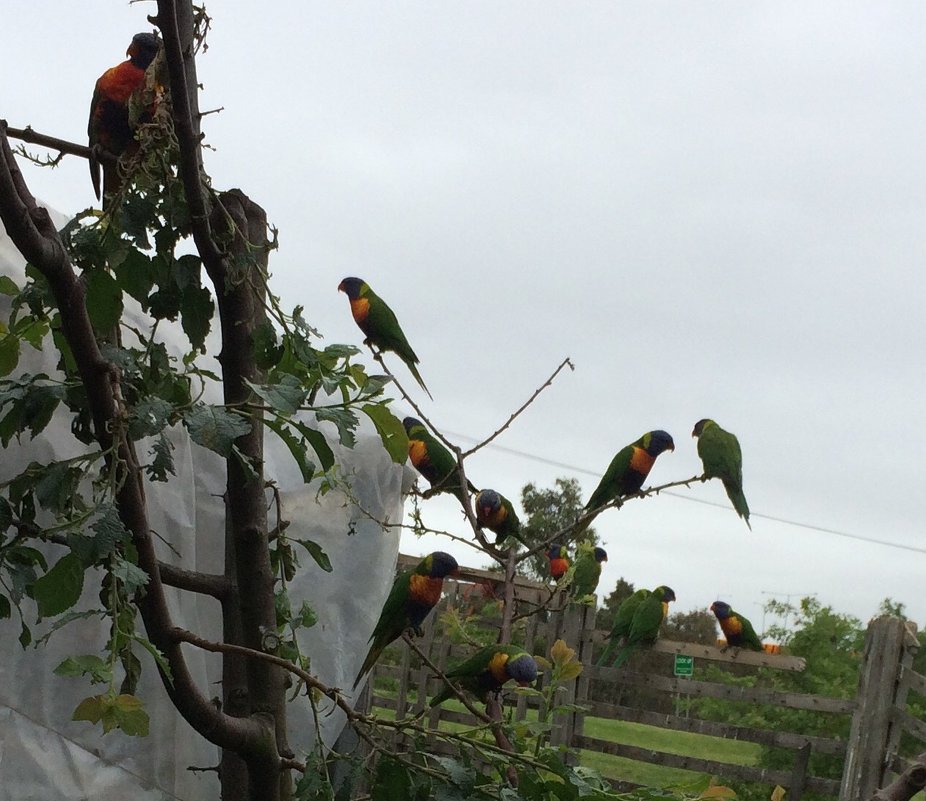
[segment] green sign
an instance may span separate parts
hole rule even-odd
[[[693,676],[693,656],[677,654],[675,657],[674,668],[674,675],[681,677],[689,677]]]

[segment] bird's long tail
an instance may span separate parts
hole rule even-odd
[[[612,668],[618,668],[629,658],[634,649],[634,645],[625,645],[620,651],[612,664]]]
[[[406,362],[409,370],[420,386],[427,394],[429,398],[433,401],[433,397],[424,382],[414,362],[410,360],[402,360]]]
[[[601,667],[607,662],[608,658],[612,655],[618,644],[617,640],[613,639],[609,639],[607,646],[604,651],[596,662],[596,666]]]
[[[383,647],[373,644],[370,649],[357,675],[353,684],[353,689],[356,689],[363,676],[371,669],[376,662],[383,651]]]
[[[744,494],[741,488],[731,483],[724,482],[724,486],[729,498],[731,501],[735,510],[739,516],[743,518],[751,531],[751,525],[749,522],[749,508]]]

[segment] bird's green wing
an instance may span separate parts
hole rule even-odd
[[[629,645],[655,639],[658,635],[659,629],[663,619],[663,608],[661,599],[653,593],[643,599],[635,612],[627,638]]]
[[[629,468],[633,451],[633,445],[622,448],[613,458],[606,471],[585,507],[588,510],[596,509],[613,500],[620,495],[620,487],[622,479]]]
[[[760,651],[764,650],[762,643],[753,626],[748,619],[734,612],[740,619],[742,627],[741,635],[743,639],[745,647],[752,650]]]
[[[601,565],[596,561],[593,551],[583,550],[575,562],[575,570],[572,583],[570,587],[570,592],[574,597],[579,598],[592,594],[596,590],[601,574]]]
[[[407,605],[410,589],[410,578],[414,571],[409,567],[397,577],[388,595],[377,623],[371,636],[371,640],[387,635],[394,639],[401,635],[408,626]]]
[[[716,423],[705,428],[698,439],[697,450],[709,478],[729,479],[742,486],[742,456],[740,446],[736,437],[720,428]]]

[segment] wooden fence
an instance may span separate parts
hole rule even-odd
[[[517,578],[515,591],[520,613],[539,603],[558,610],[544,615],[527,615],[518,639],[529,653],[546,653],[556,639],[563,638],[586,667],[560,700],[584,709],[555,716],[550,742],[576,749],[600,752],[643,762],[711,774],[725,780],[757,782],[787,788],[789,801],[798,801],[805,790],[847,801],[863,801],[908,764],[899,752],[911,737],[926,744],[926,723],[911,713],[908,695],[926,702],[926,678],[911,670],[917,642],[913,625],[893,617],[873,619],[867,631],[856,698],[848,699],[787,692],[675,676],[633,672],[633,659],[620,669],[595,666],[592,658],[606,633],[594,630],[594,610],[590,607],[564,603],[547,586]],[[600,687],[616,684],[680,699],[714,698],[741,704],[745,710],[754,705],[771,705],[840,717],[849,725],[850,737],[841,739],[706,720],[674,713],[600,701]],[[690,754],[669,753],[595,738],[584,733],[585,716],[628,721],[671,730],[755,743],[794,752],[790,769],[774,770],[704,758],[695,744]],[[398,665],[377,664],[359,706],[388,708],[398,717],[420,713],[440,686],[427,667],[420,667],[413,652],[400,641]],[[483,605],[487,596],[504,597],[499,573],[462,568],[459,580],[445,580],[445,596],[436,612],[429,617],[418,645],[441,670],[467,656],[472,649],[452,644],[436,623],[444,609]],[[785,655],[719,649],[715,647],[659,640],[651,651],[686,656],[711,663],[789,671],[804,670],[803,660]],[[841,757],[845,761],[842,780],[814,775],[810,769],[812,753]],[[439,707],[428,713],[429,726],[445,721],[470,725],[477,721],[469,714]],[[515,720],[523,720],[537,699],[518,696],[513,712]],[[399,568],[418,563],[419,558],[400,556]],[[497,627],[501,620],[487,617],[482,624]],[[629,786],[614,780],[618,790]]]

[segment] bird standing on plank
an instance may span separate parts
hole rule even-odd
[[[354,277],[346,277],[339,283],[338,290],[345,292],[349,300],[352,316],[366,338],[365,342],[376,347],[378,351],[393,351],[404,362],[422,389],[434,400],[416,368],[419,360],[405,336],[393,311],[362,279]]]
[[[667,450],[674,450],[673,438],[667,432],[660,430],[654,430],[645,434],[633,443],[621,449],[614,457],[601,480],[584,508],[587,513],[591,513],[610,502],[639,491],[659,455]],[[579,530],[584,530],[592,521],[596,515],[592,514],[581,526]]]
[[[764,651],[763,646],[750,621],[733,610],[726,602],[716,601],[709,608],[716,616],[727,643],[727,647],[742,648],[757,651]]]
[[[652,592],[647,589],[639,589],[623,600],[616,611],[611,631],[608,636],[609,642],[605,650],[599,658],[596,664],[600,667],[604,664],[614,651],[629,634],[634,616],[638,607]]]
[[[526,547],[530,547],[520,538],[520,521],[510,501],[499,493],[491,489],[483,489],[476,494],[475,503],[475,514],[477,523],[482,527],[487,528],[496,534],[495,545],[499,545],[509,536],[513,537]]]
[[[489,693],[497,693],[508,680],[515,680],[521,687],[535,682],[537,675],[537,665],[533,657],[518,646],[496,644],[488,646],[478,651],[465,661],[445,673],[446,677],[463,690],[474,695],[480,700],[484,700]],[[445,686],[430,700],[430,707],[434,707],[454,695],[449,687]]]
[[[624,645],[618,654],[612,666],[616,668],[623,664],[640,644],[655,641],[658,637],[660,626],[667,616],[668,612],[668,603],[676,600],[674,591],[669,587],[662,585],[655,589],[641,601],[634,612]]]
[[[151,33],[139,33],[134,36],[126,54],[130,58],[102,74],[95,84],[88,125],[88,135],[91,154],[89,161],[91,177],[96,198],[101,200],[100,165],[95,152],[99,147],[117,158],[137,147],[135,140],[135,127],[130,119],[129,106],[132,95],[143,87],[145,82],[145,72],[157,54],[160,44],[159,38]],[[106,204],[106,198],[118,193],[121,183],[117,164],[102,164],[102,199]]]
[[[438,439],[431,434],[420,420],[412,417],[405,417],[402,422],[408,437],[409,457],[413,465],[430,484],[432,489],[437,492],[446,492],[456,495],[465,506],[466,502],[460,478],[457,459]],[[467,481],[468,492],[475,494],[477,489]]]
[[[597,588],[602,570],[602,562],[607,560],[607,554],[604,549],[583,544],[579,546],[575,562],[575,567],[572,582],[569,586],[569,595],[575,599],[581,599],[593,594]]]
[[[698,438],[697,450],[704,468],[704,481],[715,477],[720,479],[737,514],[742,517],[750,529],[748,505],[742,489],[742,457],[740,445],[735,435],[723,429],[711,419],[701,419],[695,425],[691,436]]]
[[[422,559],[415,568],[405,570],[395,579],[377,623],[370,637],[371,646],[353,685],[355,689],[361,679],[374,665],[385,648],[407,630],[413,628],[419,635],[421,624],[440,599],[445,577],[459,574],[458,564],[454,557],[444,552],[436,551]]]
[[[552,544],[546,554],[549,564],[550,575],[555,581],[559,581],[566,573],[571,565],[571,561],[568,557],[564,546],[557,544]]]

